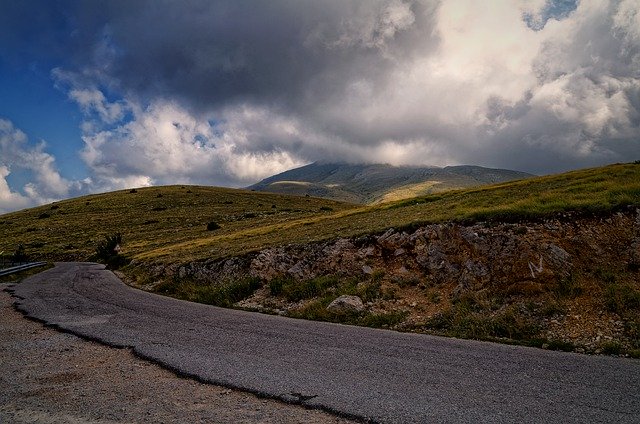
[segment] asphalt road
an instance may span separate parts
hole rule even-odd
[[[60,264],[15,286],[13,295],[18,297],[17,307],[29,316],[69,332],[113,346],[131,346],[138,355],[199,380],[232,387],[374,421],[406,423],[417,422],[537,422],[558,423],[579,422],[640,423],[640,360],[572,354],[527,348],[305,321],[218,308],[161,297],[127,287],[110,272],[95,264]]]

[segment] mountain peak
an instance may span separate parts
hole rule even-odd
[[[252,190],[319,197],[356,203],[375,203],[417,196],[454,189],[504,182],[518,179],[529,178],[531,174],[511,170],[487,168],[469,165],[440,167],[430,166],[395,166],[387,164],[352,164],[337,162],[323,162],[319,161],[269,177],[249,187]]]

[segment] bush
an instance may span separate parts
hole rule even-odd
[[[454,305],[453,307],[434,316],[426,323],[424,327],[455,337],[475,339],[483,339],[508,338],[512,340],[528,340],[538,332],[538,328],[532,321],[525,317],[514,307],[510,307],[492,316],[476,312],[472,312],[473,306],[465,305]]]
[[[628,312],[640,309],[640,293],[629,285],[627,284],[610,284],[605,291],[605,304],[608,310],[622,316]]]
[[[28,262],[29,259],[27,254],[25,252],[24,245],[20,244],[12,256],[12,262],[17,263]]]
[[[622,347],[620,343],[616,341],[607,341],[603,343],[602,343],[600,347],[602,351],[602,353],[610,355],[619,355],[622,351]]]
[[[284,285],[288,283],[288,281],[281,277],[277,277],[275,278],[269,282],[270,294],[273,296],[278,296],[283,293],[282,292],[284,287]]]
[[[95,256],[96,260],[106,264],[108,269],[116,269],[128,263],[128,259],[119,253],[122,242],[122,236],[119,232],[115,234],[105,236],[105,240],[99,243],[97,247]]]
[[[566,298],[573,299],[579,296],[582,292],[582,288],[572,275],[566,278],[562,278],[558,283],[555,288],[555,292],[559,298]]]
[[[295,302],[304,299],[312,298],[323,294],[328,288],[338,286],[339,281],[336,277],[326,276],[322,276],[309,280],[298,282],[292,279],[287,279],[282,288],[282,293],[287,299],[287,300]]]
[[[215,222],[212,221],[207,224],[207,231],[213,231],[221,228],[220,225]]]
[[[251,277],[246,279],[213,285],[198,284],[192,281],[182,281],[176,280],[163,283],[156,288],[156,292],[166,294],[186,300],[223,307],[230,307],[235,303],[244,299],[252,295],[261,285],[260,279]]]

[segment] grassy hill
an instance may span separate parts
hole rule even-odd
[[[499,169],[493,169],[476,166],[427,167],[395,166],[380,164],[369,165],[359,164],[355,165],[340,163],[313,163],[308,165],[272,176],[250,187],[253,190],[286,194],[306,195],[363,204],[385,202],[451,190],[509,181],[531,177],[528,173]]]
[[[84,260],[94,253],[97,245],[107,235],[118,233],[123,235],[123,253],[133,257],[160,249],[171,251],[178,257],[187,252],[175,249],[182,244],[188,244],[214,237],[237,237],[247,230],[280,225],[306,218],[315,218],[352,209],[353,205],[322,199],[279,195],[224,188],[189,186],[166,186],[126,190],[80,197],[0,216],[0,252],[9,255],[22,243],[30,257],[54,260]],[[209,231],[206,226],[213,221],[221,228]]]
[[[419,224],[445,221],[508,220],[528,219],[568,210],[607,211],[622,205],[640,205],[640,164],[619,164],[476,188],[451,191],[371,206],[362,206],[310,197],[300,197],[241,190],[186,186],[156,187],[86,196],[0,216],[0,253],[9,254],[21,243],[32,257],[56,260],[86,259],[94,252],[97,244],[106,235],[120,232],[124,237],[123,253],[136,260],[160,262],[185,262],[198,259],[228,257],[271,246],[293,243],[302,243],[379,232],[390,227],[415,226]],[[211,231],[206,230],[209,222],[216,222],[221,228]]]
[[[620,164],[481,187],[451,191],[366,206],[315,198],[206,187],[181,186],[157,187],[86,196],[0,216],[0,252],[12,253],[20,243],[33,259],[66,260],[87,260],[106,235],[123,234],[122,253],[136,262],[124,269],[127,282],[142,288],[188,300],[297,317],[495,341],[582,352],[624,354],[640,358],[640,286],[637,250],[638,224],[634,207],[640,207],[640,164]],[[341,243],[306,244],[353,236],[382,234],[388,228],[412,230],[427,224],[454,222],[479,225],[438,225],[418,231],[429,231],[429,253],[418,262],[417,246],[411,253],[386,248],[376,253],[381,237],[361,237],[352,247],[374,252],[361,257],[341,246],[335,262],[324,257]],[[367,310],[357,315],[335,315],[326,307],[341,294],[358,295],[367,303]],[[262,257],[263,264],[286,265],[284,276],[250,276],[247,266]],[[315,278],[298,279],[286,274],[297,261],[322,268]],[[221,260],[277,246],[290,253]],[[207,274],[231,263],[231,279],[223,280]],[[355,264],[355,274],[341,273]],[[489,243],[472,249],[470,243]],[[480,242],[464,238],[476,234]],[[563,251],[572,259],[564,263]],[[232,274],[236,264],[240,273]]]

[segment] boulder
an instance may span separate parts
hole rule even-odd
[[[326,307],[327,311],[340,314],[355,313],[362,312],[365,308],[363,303],[360,297],[356,296],[348,295],[344,295],[337,298],[333,301]]]

